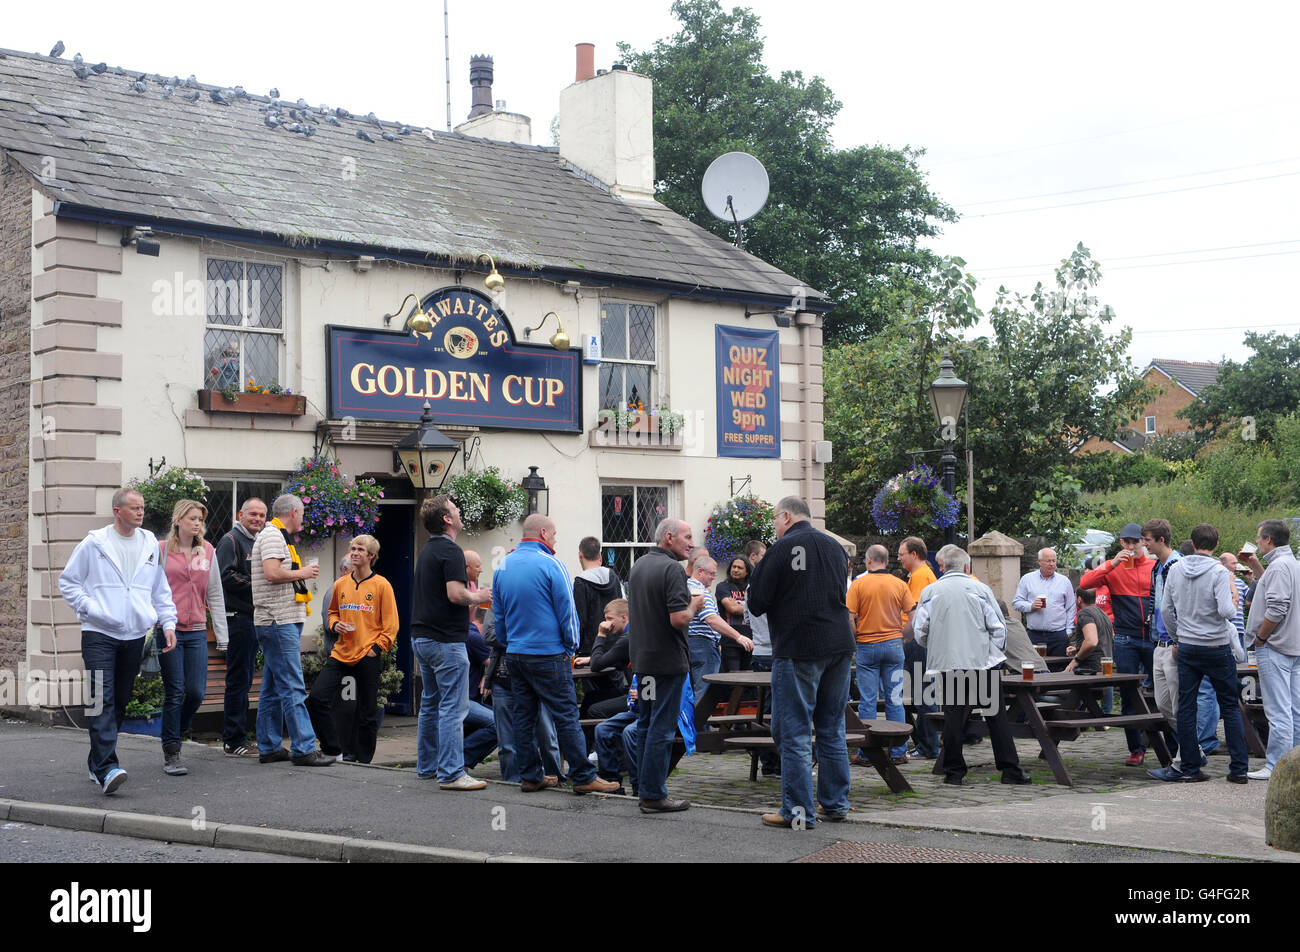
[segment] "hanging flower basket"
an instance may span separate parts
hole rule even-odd
[[[290,477],[283,492],[300,496],[304,506],[303,526],[294,539],[294,544],[315,545],[335,536],[352,537],[373,532],[380,518],[379,502],[384,493],[373,479],[356,480],[340,471],[338,461],[325,456],[302,459],[298,468]]]
[[[945,530],[958,524],[959,501],[941,488],[939,476],[926,465],[918,465],[888,481],[875,495],[871,510],[872,518],[882,533],[891,536],[925,533],[933,529]]]
[[[205,504],[209,490],[202,477],[177,465],[158,472],[147,478],[132,480],[128,485],[142,494],[145,504],[145,527],[157,534],[169,531],[173,508],[178,501],[186,498]]]
[[[705,546],[721,568],[728,565],[735,557],[743,555],[743,549],[748,541],[757,540],[770,547],[775,541],[774,513],[772,504],[754,495],[744,495],[729,500],[715,507],[706,527],[705,536]],[[725,577],[725,570],[720,568],[719,576]]]
[[[444,486],[444,491],[451,496],[460,509],[463,526],[467,532],[472,533],[504,527],[523,518],[527,510],[527,492],[519,483],[505,479],[497,467],[488,467],[481,471],[466,471],[450,478]]]

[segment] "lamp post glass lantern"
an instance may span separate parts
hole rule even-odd
[[[441,489],[460,447],[458,443],[446,436],[434,426],[429,402],[425,401],[418,429],[399,440],[394,450],[395,467],[405,472],[415,489],[435,491]]]
[[[944,451],[941,460],[944,490],[951,496],[955,496],[955,457],[953,453],[953,445],[955,441],[957,422],[961,415],[969,388],[968,384],[955,376],[952,361],[946,357],[940,364],[940,374],[928,388],[929,397],[944,445]],[[945,542],[952,545],[955,541],[956,525],[945,529]]]
[[[539,475],[537,466],[529,466],[530,474],[522,478],[520,485],[527,491],[527,514],[539,513],[544,516],[549,515],[549,490],[543,478]]]

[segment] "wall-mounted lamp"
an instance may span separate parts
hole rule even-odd
[[[549,515],[549,490],[543,478],[539,475],[537,466],[529,466],[529,474],[521,479],[520,484],[527,492],[528,499],[527,510],[528,515],[536,513],[543,515]]]
[[[416,299],[416,308],[414,313],[408,317],[403,326],[413,332],[426,334],[431,332],[433,324],[431,320],[420,304],[419,296],[411,292],[404,298],[396,312],[388,313],[383,316],[385,328],[389,326],[393,317],[397,315],[408,300]]]
[[[144,226],[135,226],[124,228],[120,246],[125,247],[134,243],[138,254],[156,257],[160,255],[160,242],[154,238],[151,228]]]
[[[476,260],[481,261],[485,258],[487,258],[491,267],[491,272],[484,280],[484,286],[489,292],[494,293],[502,289],[505,283],[503,278],[497,270],[493,257],[487,253],[481,253]]]
[[[430,403],[425,400],[418,429],[402,438],[394,447],[394,469],[400,469],[406,473],[415,489],[436,491],[442,488],[460,444],[446,436],[433,425]]]
[[[544,315],[540,323],[533,328],[525,328],[524,335],[526,340],[530,339],[531,332],[539,330],[550,316],[556,316],[558,331],[549,339],[549,343],[558,350],[564,351],[570,349],[571,340],[563,328],[561,320],[557,312],[551,311]]]
[[[798,309],[792,306],[787,307],[769,312],[765,311],[754,312],[746,309],[745,314],[746,319],[770,312],[777,327],[782,328],[786,328],[790,327],[794,318],[798,313]]]

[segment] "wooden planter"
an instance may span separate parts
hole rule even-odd
[[[680,430],[670,435],[662,433],[659,428],[659,417],[643,414],[628,422],[627,428],[619,428],[613,411],[603,410],[598,416],[597,427],[589,433],[589,447],[615,447],[649,449],[681,449],[683,444],[682,434]]]
[[[290,394],[241,393],[236,401],[227,401],[220,391],[206,390],[198,390],[199,408],[206,412],[224,412],[274,414],[300,416],[306,412],[306,399],[304,395]]]

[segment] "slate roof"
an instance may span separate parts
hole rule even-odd
[[[1217,381],[1222,365],[1218,363],[1206,362],[1191,362],[1156,358],[1152,361],[1147,370],[1154,367],[1184,386],[1194,394],[1198,396],[1205,387]]]
[[[470,265],[480,252],[491,252],[504,271],[525,269],[628,286],[665,282],[678,291],[716,292],[723,299],[787,302],[796,279],[704,230],[659,204],[627,204],[562,159],[556,149],[497,143],[453,133],[399,134],[399,123],[372,124],[361,118],[341,118],[339,127],[325,122],[325,111],[310,106],[303,122],[316,127],[311,137],[264,124],[272,99],[253,95],[225,105],[213,101],[210,92],[227,88],[200,85],[195,103],[182,97],[197,90],[180,87],[164,99],[162,77],[146,75],[142,94],[131,87],[142,74],[117,68],[79,80],[70,61],[5,50],[0,53],[0,144],[71,214],[99,213],[196,227],[208,233],[274,236],[287,243],[371,253],[393,252]],[[830,305],[813,291],[806,307],[824,311]],[[278,111],[288,125],[295,104],[281,101]],[[44,178],[47,157],[54,160],[55,177]],[[364,129],[374,142],[356,137]]]

